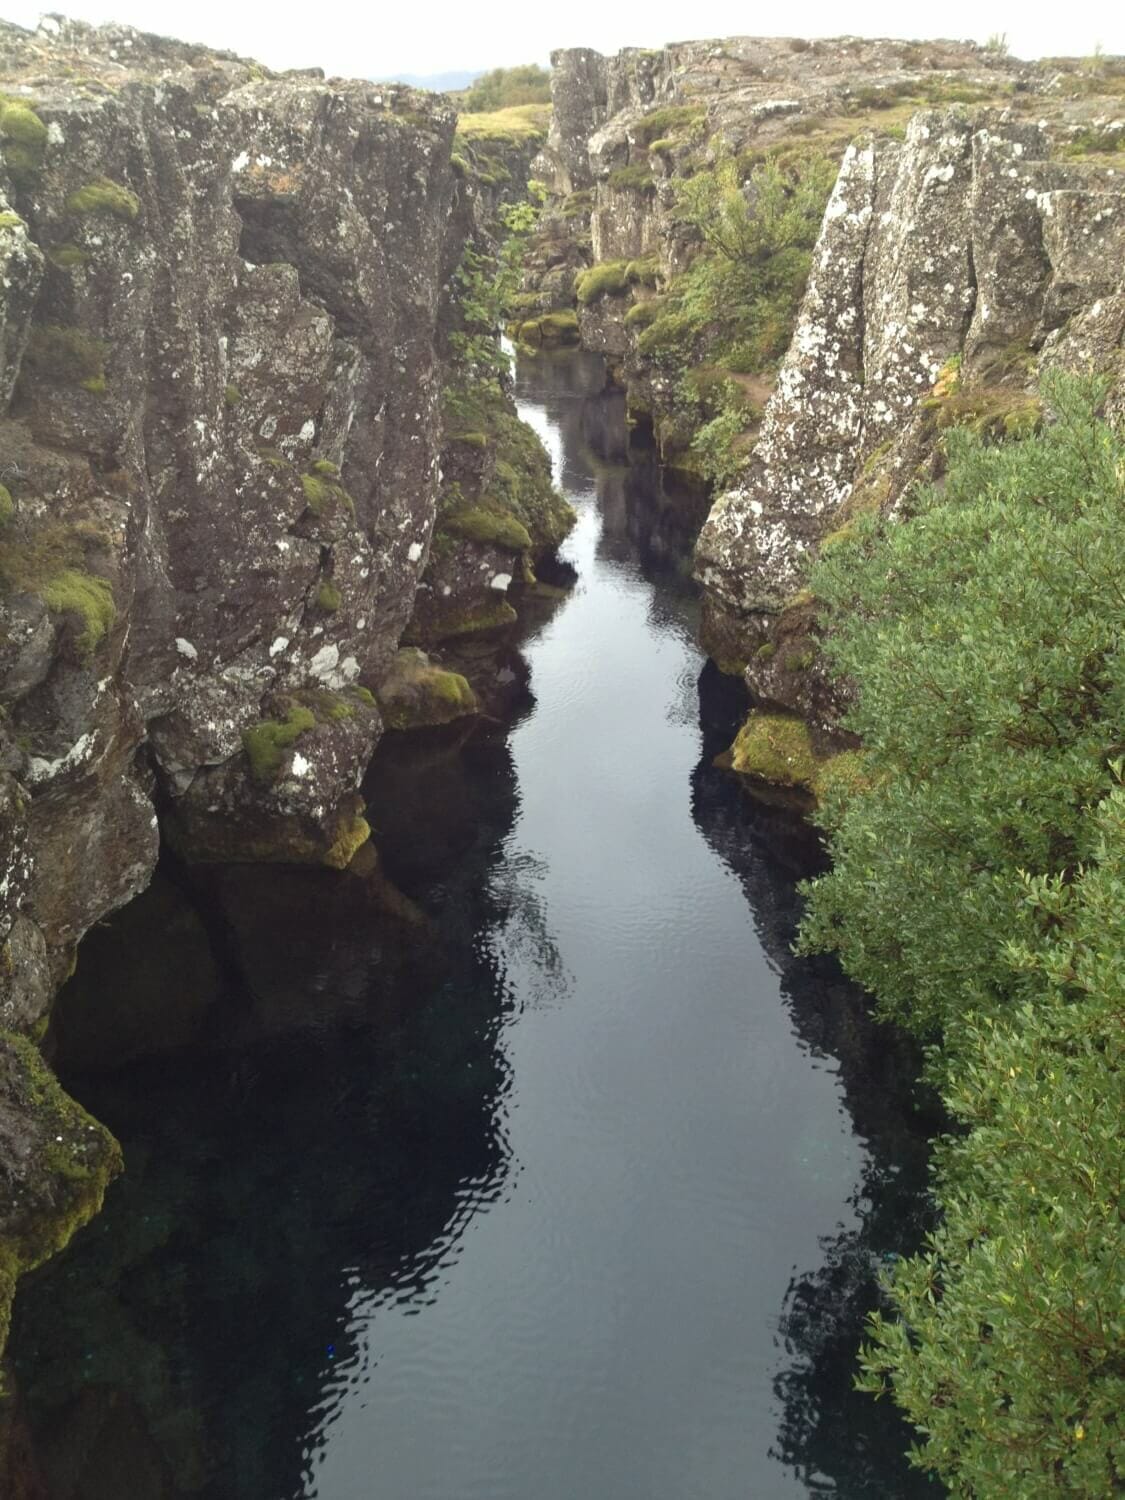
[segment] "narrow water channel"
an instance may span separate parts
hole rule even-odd
[[[625,419],[597,361],[579,355],[528,362],[519,370],[520,413],[541,432],[580,520],[564,551],[578,581],[535,622],[522,646],[532,690],[513,727],[383,747],[371,778],[371,815],[396,897],[383,880],[293,871],[162,872],[153,890],[84,946],[76,991],[60,1006],[59,1059],[66,1083],[122,1138],[129,1168],[99,1220],[19,1294],[12,1351],[42,1497],[55,1500],[732,1500],[828,1494],[889,1497],[931,1493],[901,1460],[908,1437],[889,1412],[849,1393],[851,1363],[874,1267],[917,1235],[924,1133],[894,1039],[871,1033],[858,998],[829,967],[791,958],[796,879],[813,850],[785,815],[753,805],[710,760],[733,726],[738,694],[703,665],[684,556],[691,520],[644,465],[624,466]],[[167,1014],[163,1053],[133,1010]]]

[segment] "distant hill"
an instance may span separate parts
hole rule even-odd
[[[397,82],[436,92],[445,92],[465,89],[477,78],[482,76],[484,69],[473,71],[453,71],[429,75],[398,73],[376,80],[380,82]]]

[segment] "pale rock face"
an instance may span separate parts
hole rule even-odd
[[[1039,128],[990,116],[975,122],[961,110],[918,114],[904,140],[848,151],[826,214],[804,303],[744,483],[716,500],[698,543],[696,571],[712,608],[741,621],[778,612],[801,586],[812,554],[873,453],[906,451],[915,415],[948,357],[962,354],[968,370],[1013,345],[1039,347],[1053,328],[1121,285],[1125,263],[1125,180],[1048,162]]]

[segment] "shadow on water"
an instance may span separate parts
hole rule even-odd
[[[304,1493],[325,1393],[358,1358],[348,1308],[356,1285],[380,1287],[391,1299],[424,1300],[435,1259],[455,1245],[464,1223],[500,1193],[508,1165],[494,1116],[507,1079],[494,1039],[505,979],[493,956],[473,944],[474,931],[492,921],[487,876],[513,812],[516,786],[504,742],[480,741],[460,754],[435,744],[425,759],[401,865],[428,906],[392,905],[376,881],[301,870],[232,868],[194,877],[165,866],[150,891],[86,941],[80,970],[58,1007],[59,1066],[65,1083],[122,1140],[128,1168],[99,1217],[64,1254],[21,1288],[10,1348],[41,1471],[38,1493],[52,1500],[237,1500],[267,1500]],[[101,1068],[116,1053],[134,1058],[123,1067]]]
[[[581,503],[586,551],[571,602],[535,605],[522,638],[541,706],[516,670],[507,727],[383,739],[366,787],[380,859],[344,876],[264,867],[190,872],[166,860],[152,889],[84,942],[78,974],[58,1002],[52,1037],[63,1082],[122,1139],[128,1167],[100,1217],[19,1292],[10,1349],[34,1455],[27,1500],[576,1500],[769,1500],[795,1494],[904,1497],[932,1493],[905,1466],[903,1425],[849,1388],[876,1266],[915,1245],[921,1230],[928,1106],[912,1086],[918,1059],[869,1021],[862,998],[830,965],[792,957],[798,881],[821,856],[804,823],[750,800],[713,762],[744,710],[740,687],[701,663],[688,558],[703,499],[665,478],[596,357],[570,354],[521,367],[520,394],[553,451],[559,483]],[[598,744],[626,723],[639,742]]]

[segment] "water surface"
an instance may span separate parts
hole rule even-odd
[[[511,731],[485,726],[463,742],[386,740],[370,779],[372,821],[399,903],[378,878],[239,869],[197,877],[168,865],[154,889],[84,947],[81,984],[59,1009],[60,1062],[67,1082],[123,1139],[129,1170],[100,1219],[20,1294],[12,1350],[48,1500],[299,1500],[686,1500],[923,1493],[900,1459],[907,1438],[890,1414],[849,1393],[852,1357],[874,1265],[915,1235],[922,1138],[894,1039],[872,1036],[860,1000],[830,967],[793,960],[794,879],[816,852],[788,817],[751,804],[711,761],[738,719],[740,691],[703,666],[684,554],[699,506],[665,492],[651,463],[628,466],[621,397],[604,393],[601,362],[579,355],[529,362],[520,372],[521,414],[541,432],[580,520],[564,551],[578,578],[566,599],[542,610],[524,645],[533,691]],[[129,1006],[165,1006],[164,1056]]]

